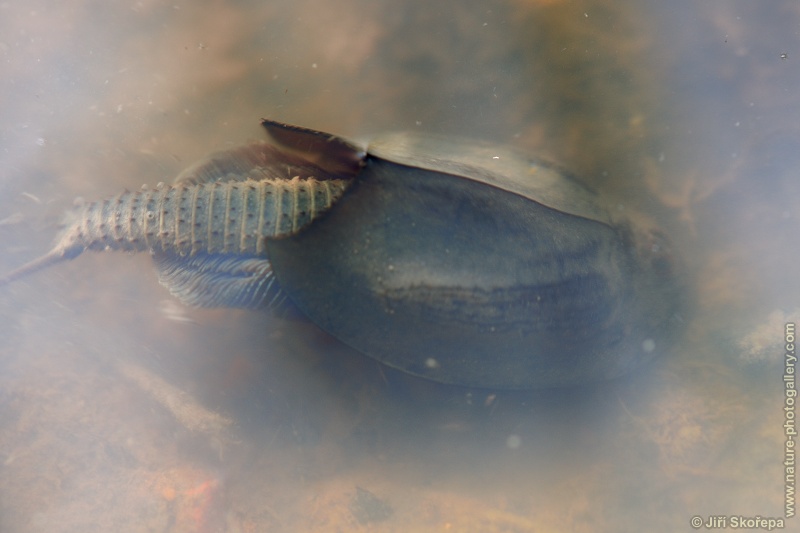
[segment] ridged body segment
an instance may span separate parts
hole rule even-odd
[[[342,195],[352,180],[303,178],[297,177],[290,179],[232,179],[228,181],[181,181],[174,185],[121,193],[109,199],[85,204],[68,213],[62,225],[63,229],[54,247],[47,253],[0,278],[0,287],[20,278],[59,262],[77,257],[85,250],[105,250],[165,253],[179,257],[201,255],[227,254],[251,257],[266,257],[266,241],[285,237],[297,233],[330,208]]]
[[[265,240],[294,234],[330,208],[345,190],[347,182],[343,180],[320,180],[296,177],[290,180],[252,180],[195,184],[179,184],[134,192],[124,192],[110,199],[90,203],[78,208],[69,217],[75,222],[66,226],[59,248],[66,250],[78,246],[84,249],[135,251],[166,251],[183,255],[194,255],[198,253],[230,253],[254,255],[265,255]]]

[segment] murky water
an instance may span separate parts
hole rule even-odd
[[[343,347],[308,324],[245,312],[185,309],[159,287],[147,256],[87,255],[2,290],[0,300],[0,532],[145,531],[685,531],[693,516],[784,517],[783,326],[798,319],[798,202],[800,195],[799,5],[788,1],[558,2],[547,0],[492,2],[302,1],[255,2],[8,2],[0,5],[0,270],[6,271],[47,250],[60,215],[78,195],[91,199],[173,178],[182,168],[210,152],[260,136],[258,118],[265,116],[354,137],[391,129],[416,129],[503,141],[559,161],[599,188],[655,218],[671,233],[687,261],[694,302],[684,337],[669,356],[629,378],[597,387],[533,393],[467,390],[426,383],[394,372]]]

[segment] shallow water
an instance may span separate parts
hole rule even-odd
[[[798,320],[797,250],[800,151],[798,7],[795,2],[551,2],[381,2],[308,0],[297,2],[94,3],[0,2],[0,247],[0,270],[6,271],[46,251],[60,216],[76,196],[95,198],[171,179],[184,167],[210,152],[258,137],[261,115],[353,137],[394,129],[416,129],[502,141],[560,161],[594,187],[651,216],[668,230],[685,257],[695,297],[684,335],[670,355],[634,375],[603,386],[535,393],[468,390],[431,384],[394,372],[340,345],[308,324],[239,311],[186,309],[159,287],[147,256],[90,254],[5,288],[0,299],[0,531],[229,531],[683,531],[694,517],[784,517],[783,346],[785,323]]]

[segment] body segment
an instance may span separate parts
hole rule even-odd
[[[82,204],[66,215],[62,224],[64,228],[53,249],[46,255],[22,267],[0,279],[0,286],[59,261],[74,258],[85,250],[106,250],[163,253],[179,256],[195,256],[199,254],[228,254],[232,256],[266,256],[265,241],[296,233],[330,208],[341,197],[350,179],[318,179],[309,173],[325,174],[311,165],[296,165],[294,159],[280,159],[267,143],[254,143],[214,157],[191,169],[174,185],[160,185],[154,188],[143,187],[141,191],[126,191],[108,199]],[[275,177],[285,172],[303,172],[305,176]],[[274,158],[257,165],[258,155]]]

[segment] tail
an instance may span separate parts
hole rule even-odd
[[[76,257],[86,250],[114,250],[134,252],[163,251],[183,256],[192,256],[199,253],[265,256],[265,241],[296,234],[329,209],[341,196],[350,182],[334,179],[321,181],[313,178],[302,179],[297,177],[290,179],[265,179],[194,184],[186,183],[134,192],[125,191],[112,198],[86,204],[67,214],[62,225],[64,229],[52,250],[43,256],[0,278],[0,287],[47,267]]]
[[[362,165],[360,157],[343,152],[358,149],[334,138],[319,140],[320,134],[274,123],[273,128],[289,131],[282,136],[282,143],[296,149],[299,142],[314,141],[310,146],[333,153],[334,163],[321,168],[306,158],[298,158],[266,143],[256,143],[216,154],[186,171],[176,185],[131,192],[125,191],[112,198],[85,204],[68,213],[61,224],[63,231],[50,252],[0,278],[0,287],[45,268],[76,257],[86,250],[114,250],[134,252],[162,251],[182,257],[203,253],[262,257],[266,254],[265,241],[294,235],[327,211],[342,195]]]
[[[75,258],[85,249],[81,246],[70,249],[55,248],[46,254],[25,264],[0,278],[0,288],[17,280],[61,262]]]
[[[80,238],[79,225],[79,215],[80,209],[76,209],[65,214],[60,224],[61,231],[53,248],[47,253],[0,277],[0,288],[12,283],[22,278],[54,265],[76,258],[86,249],[86,243]]]

